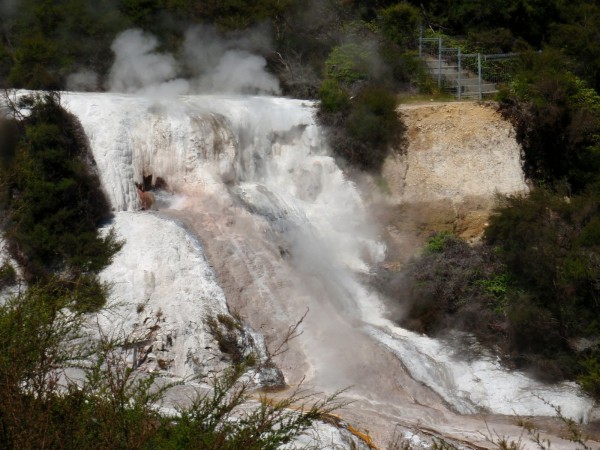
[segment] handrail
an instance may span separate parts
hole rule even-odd
[[[497,86],[498,78],[493,78],[499,75],[502,82],[509,72],[502,72],[503,66],[492,65],[488,67],[487,62],[500,61],[515,58],[519,53],[499,53],[493,54],[471,53],[463,53],[459,47],[443,47],[442,37],[430,38],[424,38],[421,33],[419,40],[419,58],[437,61],[436,68],[430,62],[427,67],[432,76],[436,78],[440,89],[446,88],[454,92],[459,100],[463,97],[476,96],[481,100],[484,95],[497,92]],[[477,79],[477,84],[469,83],[475,78]],[[425,49],[423,43],[429,43]],[[492,76],[488,79],[484,79],[485,76]],[[477,91],[473,91],[476,85]],[[472,62],[468,63],[469,58]],[[452,85],[447,86],[448,82]],[[438,45],[431,45],[433,43]]]

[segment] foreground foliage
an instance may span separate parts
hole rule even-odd
[[[323,418],[340,404],[333,397],[316,401],[299,392],[290,397],[272,401],[263,397],[252,403],[249,385],[240,380],[247,367],[243,361],[213,380],[209,392],[197,392],[189,405],[167,415],[161,414],[159,408],[172,384],[159,384],[154,376],[135,372],[131,367],[132,343],[126,337],[118,339],[99,332],[90,334],[85,315],[68,310],[74,299],[51,292],[47,286],[35,286],[24,292],[9,298],[0,306],[0,401],[0,440],[3,448],[34,449],[44,448],[63,449],[122,448],[133,449],[274,449],[291,442],[315,421]]]

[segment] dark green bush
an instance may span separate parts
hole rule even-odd
[[[398,137],[401,126],[401,122],[396,109],[398,101],[394,93],[379,87],[366,87],[353,101],[352,108],[348,120],[348,130],[350,135],[358,141],[366,143],[375,147],[389,145],[393,139]]]
[[[319,92],[320,106],[321,110],[327,113],[337,113],[346,111],[350,104],[350,99],[348,94],[342,86],[334,79],[326,79],[321,85]]]
[[[18,142],[22,132],[20,124],[17,120],[10,118],[0,117],[0,170],[5,171],[10,167],[15,156]]]
[[[382,32],[386,39],[403,48],[411,48],[416,46],[418,29],[421,22],[421,14],[419,9],[407,3],[397,3],[380,11],[381,23]]]
[[[593,355],[586,358],[583,358],[581,363],[582,367],[581,373],[578,378],[578,380],[582,387],[596,399],[600,398],[600,364],[599,360],[600,356],[596,351]]]
[[[512,51],[515,40],[510,30],[503,28],[469,32],[468,37],[469,52],[478,52],[486,54],[507,53]]]
[[[17,280],[17,273],[15,269],[12,265],[8,263],[4,263],[0,268],[0,290],[4,289],[4,288],[15,284]]]
[[[325,62],[326,73],[326,77],[333,79],[340,83],[351,84],[360,80],[365,81],[369,79],[370,75],[370,63],[372,49],[367,46],[354,43],[350,43],[334,47]]]
[[[27,281],[35,283],[50,279],[59,273],[65,280],[65,285],[78,289],[91,289],[101,297],[103,290],[94,275],[109,263],[112,256],[121,247],[111,232],[105,238],[99,235],[98,228],[111,214],[108,202],[103,192],[98,178],[89,165],[93,159],[87,145],[83,131],[76,118],[62,109],[57,96],[51,94],[38,98],[30,98],[23,100],[31,110],[30,115],[22,120],[19,127],[20,135],[13,150],[9,145],[2,158],[6,161],[2,168],[5,183],[2,187],[6,220],[5,229],[10,252],[23,269]],[[93,304],[100,307],[101,299],[97,297]],[[86,310],[92,307],[90,303],[81,307]]]
[[[556,189],[565,188],[574,193],[583,191],[586,185],[594,181],[600,169],[600,157],[598,148],[600,136],[600,96],[583,82],[565,70],[569,63],[556,51],[548,51],[541,54],[531,53],[522,54],[519,71],[508,91],[503,93],[500,111],[511,120],[517,132],[517,138],[523,147],[524,153],[524,169],[527,177],[539,184]]]
[[[31,35],[22,41],[20,46],[16,49],[13,56],[14,62],[8,76],[10,86],[19,87],[30,89],[56,89],[60,88],[60,75],[57,70],[60,65],[60,55],[57,43],[40,33]]]
[[[595,299],[600,295],[600,287],[597,282],[600,277],[600,241],[597,228],[600,212],[598,197],[588,195],[567,199],[538,189],[526,198],[508,198],[491,219],[485,234],[486,242],[499,248],[500,255],[521,287],[526,290],[537,305],[551,312],[560,333],[564,338],[568,338],[600,332],[600,328],[597,319],[600,309]]]
[[[326,106],[322,104],[318,116],[320,122],[328,127],[328,140],[335,154],[353,166],[366,171],[378,171],[391,150],[401,151],[405,144],[405,127],[396,110],[397,100],[394,93],[384,88],[375,86],[368,86],[362,89],[355,97],[350,100],[348,107],[338,110],[331,106],[336,103],[330,99],[338,95],[343,99],[343,93],[332,93],[336,88],[336,81],[326,81],[327,87],[324,91],[328,93]]]
[[[392,296],[398,288],[407,293],[406,312],[402,323],[417,331],[431,333],[442,333],[454,327],[474,333],[482,342],[488,343],[501,339],[505,325],[506,285],[506,270],[490,247],[480,246],[471,247],[465,242],[447,233],[432,236],[422,256],[416,259],[400,275],[400,285],[393,286],[398,280],[390,282],[387,294]]]
[[[443,251],[445,244],[448,239],[455,239],[455,236],[451,233],[445,232],[441,232],[435,234],[429,238],[424,249],[424,254],[435,253],[439,253]]]
[[[585,79],[596,90],[600,90],[600,45],[598,39],[598,31],[600,27],[600,6],[597,2],[589,1],[579,1],[566,3],[564,8],[568,10],[565,21],[554,23],[549,29],[549,36],[548,41],[554,46],[560,49],[573,60],[575,73]]]

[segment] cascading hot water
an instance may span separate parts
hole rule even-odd
[[[304,101],[267,97],[187,96],[158,102],[133,96],[109,94],[62,94],[62,104],[79,118],[89,139],[101,179],[114,208],[116,230],[128,243],[102,276],[113,283],[113,298],[134,307],[150,298],[160,307],[170,328],[174,343],[169,374],[182,377],[201,369],[204,341],[197,337],[206,314],[228,309],[238,311],[269,348],[277,348],[288,329],[305,315],[300,327],[304,332],[274,359],[290,385],[300,384],[329,393],[349,386],[344,395],[356,402],[340,414],[384,440],[391,438],[395,424],[420,425],[462,439],[481,441],[482,420],[476,417],[458,415],[480,412],[530,415],[555,413],[544,400],[561,406],[564,414],[585,420],[593,405],[570,384],[547,388],[521,374],[507,371],[494,359],[462,361],[440,342],[408,332],[386,319],[385,307],[379,296],[362,283],[373,264],[385,258],[385,247],[355,185],[348,179],[329,155],[314,117],[314,104]],[[137,183],[160,178],[168,193],[156,193],[155,211],[137,212],[141,205]],[[509,425],[499,423],[495,429],[504,434],[518,433]]]

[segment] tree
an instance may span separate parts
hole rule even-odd
[[[418,29],[421,22],[420,12],[417,8],[405,3],[399,3],[381,10],[380,15],[381,26],[383,34],[389,41],[404,48],[414,47],[417,40]]]
[[[549,39],[551,44],[562,51],[574,61],[576,73],[588,82],[596,91],[600,91],[600,6],[595,2],[583,2],[569,5],[565,9],[564,14],[568,17],[568,21],[564,23],[555,23],[550,28]]]
[[[39,97],[26,97],[21,99],[21,106],[29,108],[30,114],[18,124],[19,138],[7,143],[3,150],[3,161],[7,164],[0,168],[6,185],[2,186],[6,220],[4,232],[8,239],[11,254],[24,270],[27,281],[35,283],[53,279],[59,273],[64,282],[63,288],[77,296],[84,291],[88,294],[81,297],[92,302],[78,305],[84,310],[95,309],[103,304],[107,289],[97,280],[96,274],[110,262],[112,256],[120,248],[120,244],[112,233],[101,237],[97,229],[111,214],[108,201],[101,187],[99,179],[92,166],[93,158],[85,141],[83,131],[76,118],[61,108],[58,94],[47,94]]]

